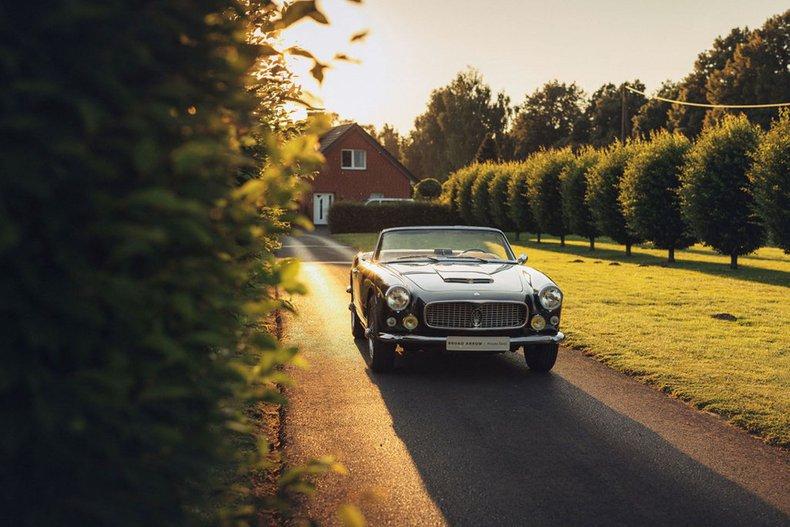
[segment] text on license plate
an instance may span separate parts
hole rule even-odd
[[[446,342],[446,349],[449,351],[507,351],[510,347],[510,338],[506,336],[502,337],[498,336],[489,337],[479,336],[448,336]]]

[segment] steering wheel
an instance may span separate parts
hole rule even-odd
[[[486,254],[492,254],[487,251],[483,249],[477,248],[469,248],[471,249],[467,249],[460,252],[459,255],[462,255],[468,252],[478,252]]]

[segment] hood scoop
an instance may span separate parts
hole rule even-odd
[[[492,283],[494,279],[488,278],[479,278],[475,277],[471,278],[467,277],[446,277],[442,280],[447,283],[460,283],[475,284]]]

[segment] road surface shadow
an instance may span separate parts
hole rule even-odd
[[[414,354],[403,358],[397,371],[388,375],[368,374],[378,387],[392,417],[395,431],[407,448],[431,496],[451,525],[769,525],[788,525],[788,518],[766,502],[686,455],[641,424],[614,411],[555,373],[544,375],[528,372],[521,355]],[[358,340],[357,347],[364,358],[365,345]]]

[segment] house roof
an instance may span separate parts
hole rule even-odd
[[[377,150],[402,172],[412,183],[417,183],[419,180],[393,155],[363,128],[356,123],[348,123],[333,127],[319,139],[319,151],[324,152],[327,150],[343,136],[351,130],[358,130],[368,141]]]

